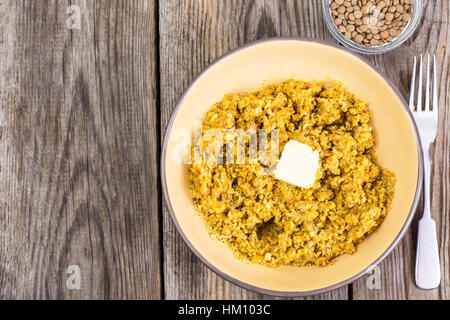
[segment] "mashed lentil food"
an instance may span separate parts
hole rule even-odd
[[[320,165],[314,186],[308,189],[301,188],[276,179],[262,169],[268,167],[259,161],[248,164],[225,164],[206,162],[191,162],[189,169],[190,192],[197,212],[203,219],[211,236],[227,244],[238,258],[273,267],[284,265],[304,266],[309,265],[325,266],[341,255],[354,253],[358,244],[381,224],[389,209],[394,195],[395,175],[378,165],[374,147],[375,139],[370,122],[371,115],[366,102],[359,100],[338,81],[306,81],[290,79],[284,82],[268,85],[254,92],[228,94],[219,102],[214,104],[207,114],[202,124],[202,130],[215,129],[223,130],[236,128],[245,130],[252,129],[278,130],[280,154],[288,140],[295,140],[310,146],[320,154]],[[208,140],[201,143],[203,149],[208,147]]]

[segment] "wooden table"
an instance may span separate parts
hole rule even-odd
[[[322,21],[320,1],[220,0],[59,0],[0,0],[0,299],[161,299],[251,299],[270,298],[240,288],[220,278],[204,266],[189,250],[175,229],[162,198],[159,177],[159,158],[162,137],[177,100],[198,73],[217,58],[234,48],[257,39],[287,35],[310,37],[335,42]],[[450,32],[449,27],[450,5],[448,0],[428,0],[417,32],[401,47],[389,53],[367,58],[384,71],[406,97],[408,93],[412,56],[422,53],[436,53],[439,64],[439,85],[440,121],[434,157],[433,194],[432,198],[433,214],[438,226],[442,279],[440,288],[432,291],[418,290],[413,281],[414,268],[416,220],[399,246],[377,268],[380,282],[378,287],[371,282],[376,275],[372,274],[342,288],[310,299],[450,299],[450,94]],[[80,283],[72,277],[80,275]]]

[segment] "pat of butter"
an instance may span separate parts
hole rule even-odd
[[[280,159],[276,166],[274,173],[275,178],[302,188],[310,188],[314,185],[316,178],[316,174],[319,167],[319,151],[313,151],[311,147],[295,140],[291,140],[286,143]]]

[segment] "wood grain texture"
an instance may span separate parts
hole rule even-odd
[[[165,206],[161,207],[158,166],[162,135],[177,101],[196,75],[216,59],[230,50],[254,40],[275,36],[305,36],[336,42],[325,27],[321,15],[320,0],[77,0],[0,0],[0,299],[138,299],[268,299],[273,298],[242,289],[224,280],[209,270],[192,254],[176,231]],[[425,5],[424,16],[417,32],[401,47],[387,54],[366,57],[388,76],[406,97],[408,93],[412,56],[422,53],[436,53],[440,67],[438,72],[440,116],[439,131],[434,154],[433,199],[433,215],[437,223],[442,271],[442,282],[439,290],[421,291],[414,285],[414,268],[417,219],[400,244],[379,266],[381,289],[370,289],[367,275],[348,287],[307,299],[450,299],[450,110],[449,33],[450,6],[448,0],[428,0]],[[77,264],[81,270],[81,290],[68,290],[66,268]],[[81,11],[81,29],[68,30],[67,25],[67,7],[77,4]]]
[[[250,41],[273,36],[302,36],[323,39],[336,43],[329,33],[322,20],[319,0],[299,1],[226,1],[187,0],[183,1],[164,1],[160,5],[161,117],[161,127],[165,128],[176,102],[192,80],[203,68],[228,51]],[[436,221],[440,227],[439,240],[443,280],[440,289],[432,291],[419,290],[414,283],[415,237],[417,219],[401,243],[376,270],[380,275],[381,285],[378,290],[370,285],[372,273],[346,288],[311,298],[330,299],[448,299],[449,285],[449,178],[449,97],[448,47],[449,43],[449,5],[447,0],[426,2],[424,16],[418,30],[409,41],[394,51],[383,55],[366,57],[386,74],[406,97],[409,91],[410,63],[413,55],[428,52],[437,54],[441,69],[438,77],[440,93],[440,124],[434,159],[436,163],[433,184],[433,210]],[[221,279],[202,265],[192,254],[182,241],[170,219],[166,208],[163,210],[165,298],[213,298],[269,298],[239,288]]]
[[[159,201],[157,175],[158,151],[156,98],[157,94],[156,70],[155,5],[152,1],[108,1],[29,1],[1,0],[0,25],[0,113],[1,117],[0,140],[0,299],[79,299],[160,298],[160,253],[158,219]],[[68,265],[78,265],[81,271],[81,290],[69,290],[66,285]],[[67,29],[67,7],[77,4],[81,11],[80,29]]]
[[[438,227],[438,243],[440,251],[441,273],[442,279],[440,287],[435,290],[427,291],[418,289],[414,282],[417,223],[423,213],[419,209],[411,227],[400,244],[379,266],[381,285],[379,289],[368,289],[366,276],[353,284],[353,299],[441,299],[446,300],[450,299],[450,271],[449,267],[450,249],[450,238],[449,234],[450,220],[450,98],[450,47],[450,5],[448,0],[434,0],[426,1],[422,20],[415,34],[403,45],[398,49],[386,54],[369,58],[369,60],[377,66],[394,82],[406,99],[409,95],[409,89],[412,67],[412,59],[414,55],[427,54],[436,54],[438,69],[437,75],[439,98],[439,123],[437,139],[435,144],[432,189],[432,215]],[[418,207],[423,209],[423,203]]]
[[[177,1],[160,1],[160,25],[161,103],[161,127],[165,128],[177,101],[183,92],[198,73],[217,58],[242,44],[262,38],[285,35],[300,35],[327,39],[331,38],[321,21],[321,9],[319,1],[223,1],[193,0]],[[165,297],[169,299],[266,299],[270,297],[242,289],[222,279],[203,265],[190,251],[177,232],[170,218],[166,206],[164,209],[163,230]],[[347,287],[326,294],[310,297],[314,299],[348,299]]]

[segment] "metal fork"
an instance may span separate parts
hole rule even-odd
[[[420,56],[416,111],[414,108],[414,99],[416,68],[416,58],[414,56],[409,105],[414,117],[417,126],[422,144],[422,149],[424,157],[424,208],[423,215],[419,222],[418,231],[416,260],[415,277],[416,285],[422,289],[433,289],[439,287],[441,275],[440,272],[439,255],[437,242],[436,225],[431,216],[431,199],[430,195],[432,158],[430,152],[430,148],[436,137],[437,132],[438,118],[437,92],[436,79],[436,60],[434,55],[433,58],[432,98],[430,99],[430,56],[427,55],[425,94],[425,103],[424,110],[422,110],[422,55]],[[432,109],[430,109],[430,100],[432,100]]]

